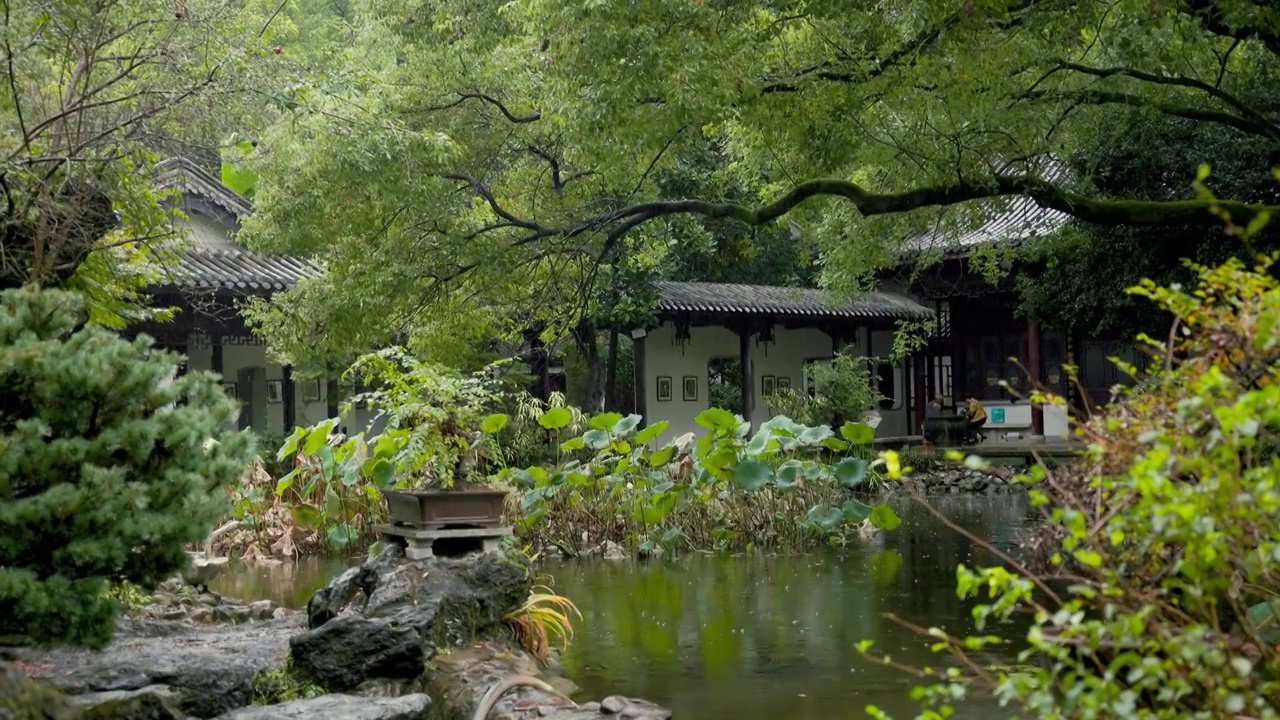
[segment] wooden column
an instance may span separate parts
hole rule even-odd
[[[327,413],[329,418],[335,418],[339,416],[339,380],[332,378],[327,380],[326,385],[326,397]],[[339,427],[339,432],[346,432]]]
[[[741,401],[741,413],[744,420],[750,421],[751,411],[751,394],[753,385],[749,354],[749,350],[751,334],[749,327],[744,326],[739,332],[740,387]]]
[[[639,337],[633,337],[632,344],[634,399],[635,413],[641,416],[641,427],[646,426],[649,422],[647,403],[646,365],[645,359],[646,335]]]
[[[926,412],[927,403],[931,400],[927,379],[930,368],[930,356],[927,352],[914,354],[910,361],[913,367],[914,373],[913,392],[915,423],[916,428],[922,427]]]
[[[549,353],[541,337],[541,326],[537,325],[526,329],[524,334],[529,351],[530,374],[534,376],[534,381],[530,391],[531,395],[545,402],[549,399],[550,393],[549,362]]]
[[[224,371],[222,337],[215,334],[210,336],[211,348],[211,370],[221,376]]]
[[[606,363],[605,396],[605,411],[615,411],[617,404],[617,365],[619,349],[619,330],[617,326],[612,326],[609,333],[608,354]]]
[[[1027,327],[1028,341],[1028,361],[1031,384],[1033,391],[1042,383],[1042,371],[1040,333],[1038,325],[1035,321],[1028,321]],[[1033,402],[1031,409],[1032,436],[1043,438],[1044,434],[1044,419],[1042,406]]]
[[[286,436],[291,434],[296,424],[296,392],[291,365],[285,364],[282,369],[281,392],[281,401],[283,405],[283,431]]]

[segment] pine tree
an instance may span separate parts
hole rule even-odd
[[[102,647],[112,638],[117,608],[104,594],[111,581],[127,581],[150,589],[190,562],[183,545],[202,540],[227,508],[224,486],[237,481],[253,456],[252,436],[227,429],[236,409],[211,373],[192,373],[175,378],[180,357],[154,347],[148,337],[129,341],[103,329],[86,325],[84,299],[70,292],[25,288],[0,292],[0,635],[24,635],[36,642]]]

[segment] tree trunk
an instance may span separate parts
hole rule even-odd
[[[541,338],[542,324],[537,324],[525,330],[525,337],[528,348],[530,372],[534,379],[530,389],[530,394],[534,397],[545,402],[549,398],[550,392],[548,355],[546,347]]]
[[[596,328],[593,323],[583,321],[575,328],[574,337],[585,363],[587,372],[586,385],[586,395],[583,410],[589,414],[602,412],[604,407],[604,379],[603,364],[600,352]]]
[[[619,345],[619,332],[617,326],[613,326],[610,330],[606,371],[605,396],[606,410],[617,411],[617,368]]]

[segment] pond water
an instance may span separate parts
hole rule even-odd
[[[873,703],[897,718],[914,717],[916,708],[908,696],[915,679],[903,672],[870,663],[857,654],[856,643],[867,638],[897,661],[913,665],[943,665],[942,657],[929,652],[930,641],[882,617],[890,612],[923,627],[936,626],[960,635],[973,630],[969,607],[954,594],[956,565],[991,565],[997,561],[906,499],[894,503],[904,523],[898,530],[839,552],[790,557],[692,555],[676,559],[619,562],[591,561],[544,561],[539,570],[554,579],[554,590],[574,600],[584,617],[575,622],[576,638],[562,659],[568,676],[583,688],[586,700],[617,693],[650,699],[669,707],[676,717],[818,720],[866,719],[865,706]],[[331,577],[356,560],[315,561],[224,573],[214,590],[236,597],[269,599],[296,608]],[[1035,513],[1021,496],[953,496],[933,497],[933,505],[958,524],[998,545],[1008,544],[1033,523]],[[976,699],[957,708],[956,718],[1010,717],[992,701]],[[1015,647],[1003,654],[988,652],[981,659],[1001,664],[1014,661]],[[988,628],[988,632],[1013,636],[1016,628]]]

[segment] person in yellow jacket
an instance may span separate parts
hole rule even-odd
[[[968,397],[965,402],[965,407],[967,422],[967,429],[974,442],[979,442],[985,439],[985,435],[981,434],[981,429],[985,426],[988,416],[985,408],[980,401],[973,397]]]

